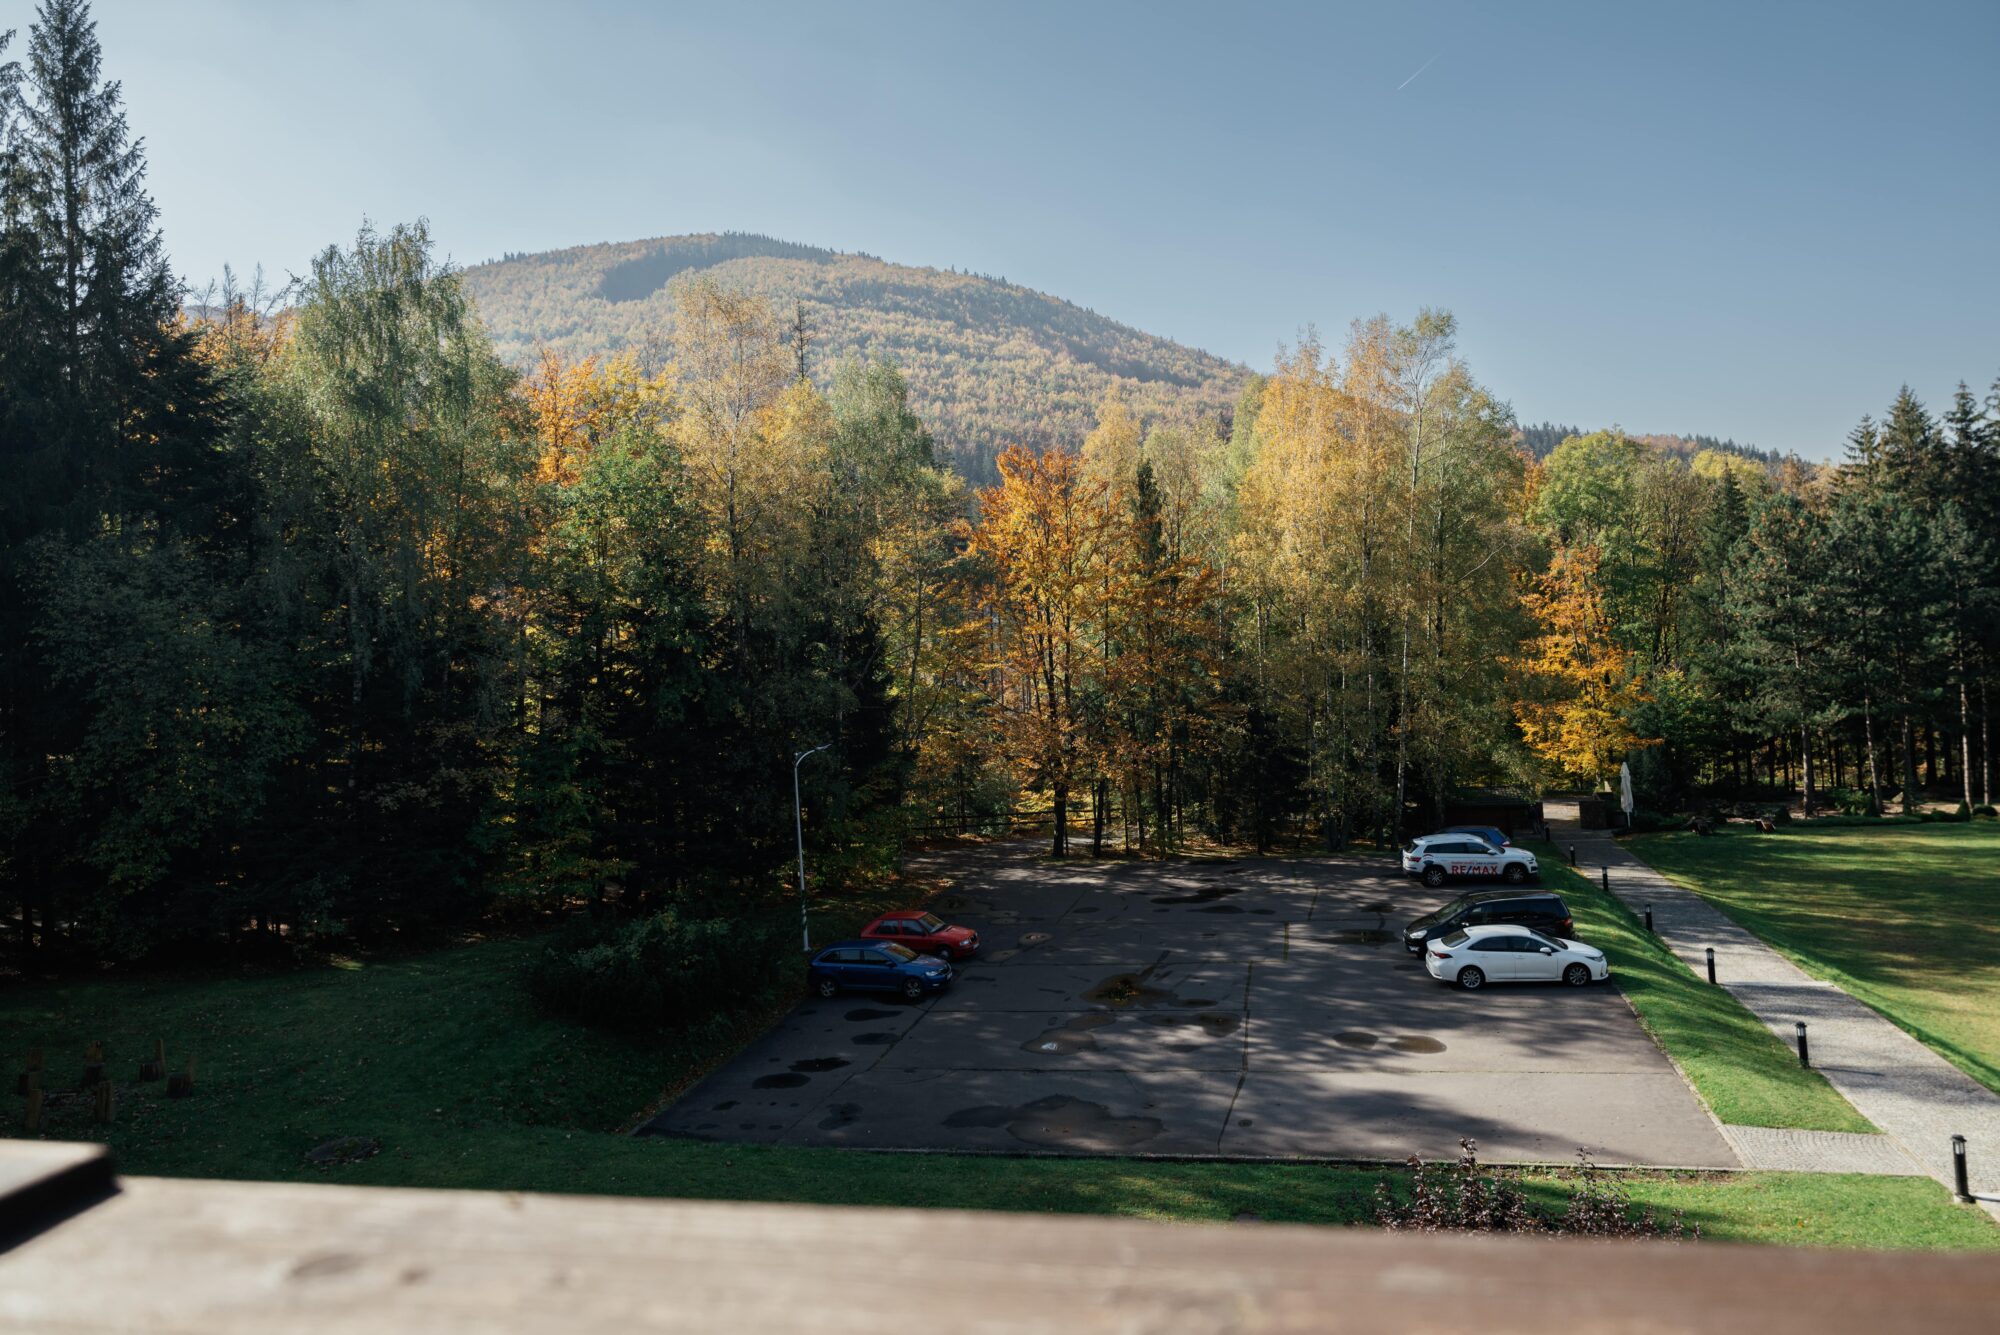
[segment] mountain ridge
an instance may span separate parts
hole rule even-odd
[[[764,296],[782,318],[800,306],[807,317],[816,378],[843,357],[888,357],[909,380],[913,406],[932,428],[944,456],[975,481],[991,479],[993,457],[1008,444],[1079,444],[1106,394],[1116,389],[1141,419],[1210,419],[1226,425],[1250,368],[1128,325],[1064,299],[984,274],[896,264],[862,252],[845,252],[748,233],[707,233],[595,244],[529,254],[515,253],[464,270],[465,283],[503,358],[524,366],[545,346],[575,358],[658,346],[669,328],[674,281],[696,272],[712,273],[720,282]]]

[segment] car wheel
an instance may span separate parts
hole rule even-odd
[[[1574,987],[1586,986],[1591,980],[1590,970],[1584,965],[1579,963],[1567,966],[1563,973],[1563,981]]]
[[[819,996],[823,998],[830,999],[836,996],[839,990],[838,982],[830,978],[823,978],[817,984],[816,989]]]
[[[1526,870],[1518,864],[1510,864],[1503,869],[1503,880],[1509,884],[1522,884],[1526,879]]]
[[[1436,866],[1425,868],[1422,874],[1422,881],[1426,886],[1434,888],[1443,886],[1446,879],[1443,869]]]
[[[1465,990],[1476,990],[1482,987],[1486,979],[1482,969],[1474,966],[1467,966],[1459,971],[1456,978],[1458,985]]]
[[[912,1002],[920,1000],[924,992],[923,984],[918,980],[913,978],[905,981],[902,988],[902,993],[905,999]]]

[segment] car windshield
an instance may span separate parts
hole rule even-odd
[[[1462,912],[1470,907],[1471,903],[1469,898],[1461,896],[1437,910],[1433,916],[1440,918],[1448,918]]]
[[[948,924],[935,914],[927,913],[919,917],[918,921],[923,930],[928,933],[935,933],[946,929]]]
[[[904,946],[893,943],[887,943],[877,947],[899,962],[909,962],[918,958],[916,953]]]
[[[1469,938],[1469,934],[1462,930],[1454,930],[1441,938],[1442,944],[1448,948],[1454,948],[1465,943]]]

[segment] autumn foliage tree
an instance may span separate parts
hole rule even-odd
[[[1104,659],[1100,644],[1106,576],[1116,568],[1117,525],[1102,482],[1086,477],[1077,454],[1056,449],[1039,454],[1013,446],[998,457],[999,484],[979,492],[980,521],[970,530],[970,553],[991,567],[982,597],[994,624],[993,668],[1000,682],[991,702],[999,748],[1019,767],[1030,787],[1050,793],[1054,823],[1052,850],[1059,857],[1067,851],[1066,828],[1073,792],[1093,774],[1099,758],[1092,734],[1093,701],[1104,691]]]
[[[1516,662],[1525,687],[1515,709],[1526,742],[1533,752],[1558,773],[1589,781],[1606,778],[1627,754],[1643,743],[1629,723],[1634,708],[1645,700],[1631,676],[1631,654],[1616,642],[1604,602],[1599,549],[1588,546],[1558,548],[1547,570],[1532,580],[1520,599],[1539,627]]]

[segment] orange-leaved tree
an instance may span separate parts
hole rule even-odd
[[[1527,641],[1525,655],[1512,661],[1522,674],[1524,689],[1514,708],[1528,747],[1550,767],[1563,775],[1593,782],[1605,778],[1631,750],[1647,744],[1628,723],[1634,708],[1647,699],[1633,678],[1629,652],[1616,643],[1604,604],[1597,546],[1558,547],[1546,572],[1531,579],[1520,600],[1541,628],[1540,633]]]
[[[1085,476],[1077,454],[1055,448],[1040,454],[1016,446],[997,458],[998,484],[979,494],[979,520],[970,533],[970,553],[990,569],[982,597],[994,627],[992,711],[999,746],[1032,787],[1050,792],[1054,821],[1052,851],[1059,856],[1067,852],[1066,825],[1072,791],[1096,771],[1091,721],[1103,688],[1100,638],[1106,573],[1115,567],[1118,526],[1103,483]]]

